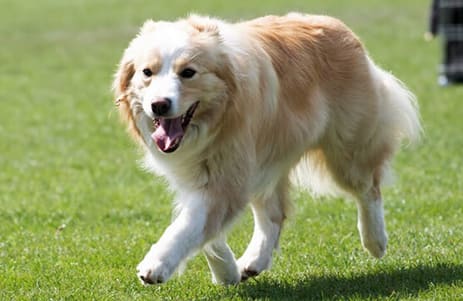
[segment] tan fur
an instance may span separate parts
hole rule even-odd
[[[379,186],[389,167],[390,160],[404,138],[414,139],[420,133],[420,127],[416,104],[412,94],[394,77],[375,66],[368,57],[361,42],[341,21],[329,17],[294,14],[283,16],[270,16],[232,25],[215,19],[197,16],[171,23],[148,21],[126,51],[115,78],[114,89],[123,119],[127,122],[133,136],[146,148],[149,167],[167,178],[173,189],[179,191],[179,198],[190,191],[200,192],[208,209],[202,239],[194,248],[198,248],[217,237],[250,201],[256,220],[256,229],[250,246],[238,264],[244,280],[270,265],[271,251],[277,244],[280,230],[290,205],[287,195],[291,170],[305,169],[297,174],[302,182],[315,174],[315,185],[324,178],[331,179],[339,189],[356,197],[359,205],[359,229],[364,245],[374,256],[382,257],[387,239],[381,217],[382,204]],[[147,65],[156,73],[161,71],[167,58],[162,57],[163,46],[148,46],[157,34],[162,34],[167,25],[189,34],[187,45],[173,58],[171,69],[176,73],[189,66],[197,70],[197,76],[190,81],[184,80],[180,86],[180,105],[188,105],[194,100],[199,100],[200,104],[180,148],[170,155],[160,154],[151,141],[152,124],[142,109],[142,96],[156,78],[141,80],[140,71]],[[211,269],[217,271],[223,268],[213,255],[206,253]],[[260,242],[261,236],[273,237],[271,247]],[[178,198],[176,202],[180,212],[190,205]],[[222,252],[230,252],[222,243],[210,244]],[[260,260],[249,260],[260,254]]]

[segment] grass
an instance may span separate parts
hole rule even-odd
[[[25,1],[3,0],[0,15],[0,174],[0,300],[310,300],[371,300],[375,299],[452,300],[463,298],[463,228],[462,217],[463,165],[462,105],[463,87],[443,88],[436,87],[436,69],[439,59],[439,42],[425,43],[421,37],[426,27],[427,7],[422,0],[280,1],[274,0],[220,1],[121,1],[83,0],[68,2],[55,0]],[[342,19],[358,33],[377,62],[404,80],[419,98],[426,135],[419,146],[402,151],[395,162],[397,177],[395,185],[385,190],[386,208],[390,245],[387,256],[379,261],[370,258],[361,248],[355,225],[355,204],[338,199],[314,200],[302,193],[294,193],[297,211],[285,228],[281,243],[281,254],[277,256],[271,271],[236,287],[212,286],[204,257],[199,256],[192,260],[184,274],[161,286],[144,287],[139,284],[134,272],[135,266],[169,223],[171,194],[166,190],[162,180],[146,174],[136,166],[139,155],[118,121],[109,90],[113,73],[124,48],[146,18],[168,19],[186,15],[190,11],[216,15],[233,20],[296,10],[334,15]],[[236,254],[242,254],[250,237],[251,218],[248,212],[230,233],[230,243]]]

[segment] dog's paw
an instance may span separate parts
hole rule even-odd
[[[247,256],[245,253],[237,262],[238,267],[241,274],[241,281],[245,281],[250,278],[255,277],[265,270],[269,268],[270,264],[270,259],[257,256]]]
[[[377,258],[381,258],[385,255],[387,247],[388,238],[384,226],[380,227],[366,227],[365,228],[363,224],[359,224],[359,229],[362,246],[373,256]]]
[[[137,275],[143,285],[148,285],[165,283],[170,277],[172,273],[172,269],[166,264],[160,261],[155,259],[147,258],[147,255],[144,260],[137,266]]]
[[[357,226],[363,247],[373,256],[377,258],[381,258],[385,255],[387,246],[388,239],[385,227],[384,214],[383,209],[380,202],[373,202],[368,204],[368,206],[363,205],[363,206],[359,211],[359,216]]]
[[[237,270],[235,273],[224,275],[219,275],[213,274],[212,278],[212,282],[215,284],[222,285],[235,285],[239,283],[242,279],[241,275]]]
[[[250,278],[252,278],[257,276],[261,273],[251,268],[245,268],[241,270],[241,282],[247,281]]]
[[[381,258],[385,255],[387,247],[387,236],[385,232],[380,235],[378,235],[375,237],[364,237],[362,240],[362,244],[365,249],[373,256],[377,258]]]

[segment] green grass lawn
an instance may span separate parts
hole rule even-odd
[[[426,25],[428,2],[421,0],[349,0],[304,1],[300,0],[193,1],[181,0],[162,1],[80,0],[72,1],[50,0],[2,0],[0,17],[0,300],[312,300],[331,299],[362,300],[384,299],[455,300],[463,297],[463,87],[440,88],[436,86],[436,69],[440,55],[439,42],[425,43],[422,38]],[[388,253],[383,260],[375,260],[362,250],[356,228],[356,209],[354,203],[338,199],[313,199],[305,194],[293,192],[297,209],[282,234],[281,254],[276,256],[272,270],[239,286],[225,287],[212,285],[205,260],[201,255],[190,261],[184,274],[161,286],[142,287],[136,277],[134,268],[169,223],[172,197],[161,179],[154,178],[137,167],[139,154],[120,123],[112,101],[110,90],[112,75],[122,52],[146,18],[169,19],[183,16],[192,11],[237,20],[272,13],[299,11],[334,15],[345,21],[363,40],[376,62],[402,79],[418,96],[426,135],[419,145],[401,152],[394,163],[397,176],[395,185],[385,189],[385,206],[390,240]],[[248,212],[230,233],[230,245],[238,256],[243,252],[251,234],[252,221]]]

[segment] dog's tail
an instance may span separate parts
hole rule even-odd
[[[376,145],[387,145],[390,150],[391,156],[404,143],[409,145],[419,140],[422,132],[416,97],[407,88],[403,83],[391,74],[383,70],[370,61],[370,72],[376,93],[378,105],[378,117],[375,124],[370,125],[377,129],[374,133],[372,141],[368,146],[363,148],[359,153],[369,156],[373,156],[380,151]],[[346,195],[346,191],[336,184],[328,166],[325,155],[322,150],[309,151],[301,160],[292,171],[291,176],[291,182],[297,187],[308,191],[315,195]],[[389,167],[389,163],[390,157],[382,162],[380,180],[383,183],[392,181],[392,173]]]
[[[411,144],[418,141],[422,133],[422,129],[419,114],[418,103],[415,96],[401,81],[391,74],[371,63],[371,67],[378,83],[379,94],[383,97],[379,97],[382,101],[379,108],[382,112],[384,117],[382,121],[384,126],[389,127],[396,141],[398,147],[404,140]]]

